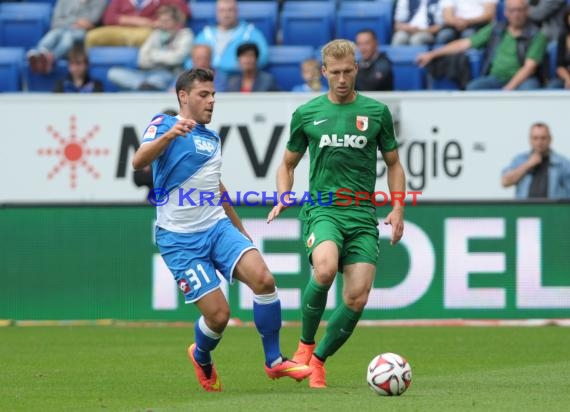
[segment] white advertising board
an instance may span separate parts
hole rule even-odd
[[[93,95],[5,94],[0,97],[0,109],[3,114],[2,153],[1,167],[3,186],[0,192],[0,203],[144,202],[148,190],[134,185],[131,160],[142,133],[153,115],[167,109],[178,109],[174,94],[113,94]],[[401,145],[400,155],[408,177],[408,190],[422,190],[421,200],[511,199],[514,192],[500,187],[500,172],[517,153],[528,150],[528,129],[533,121],[544,121],[550,125],[553,133],[555,151],[570,157],[570,140],[567,136],[570,93],[522,93],[452,93],[370,94],[389,105],[393,112]],[[275,191],[275,173],[287,141],[290,117],[295,108],[312,97],[308,94],[219,94],[211,128],[219,132],[224,141],[222,178],[231,193],[251,191]],[[308,160],[307,155],[297,168],[294,191],[301,192],[308,189]],[[379,160],[377,190],[387,190],[383,162]]]

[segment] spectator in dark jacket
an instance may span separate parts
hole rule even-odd
[[[356,78],[356,89],[363,91],[391,91],[394,89],[392,63],[386,55],[378,50],[378,43],[376,35],[373,30],[365,29],[357,33],[356,40],[356,44],[359,50],[361,58],[358,64],[359,68]]]
[[[539,26],[549,41],[556,41],[563,30],[563,16],[566,3],[566,0],[529,0],[529,20]]]
[[[240,68],[240,73],[229,76],[227,80],[226,91],[231,92],[256,92],[279,91],[279,87],[272,75],[257,68],[257,61],[259,57],[259,49],[255,43],[244,43],[237,48],[238,63]]]
[[[68,67],[69,73],[66,78],[59,80],[56,84],[54,90],[55,93],[84,93],[103,92],[103,85],[99,80],[91,79],[88,72],[89,66],[88,57],[82,45],[75,45],[68,54]]]

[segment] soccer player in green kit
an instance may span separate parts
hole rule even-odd
[[[303,239],[314,271],[302,295],[302,334],[293,360],[311,366],[313,371],[308,384],[313,388],[326,388],[324,361],[336,352],[349,338],[361,316],[374,280],[379,252],[379,230],[374,205],[371,200],[376,181],[377,150],[381,151],[387,167],[389,191],[405,193],[405,174],[399,160],[391,113],[386,105],[357,93],[354,88],[358,68],[355,58],[355,44],[347,40],[337,39],[326,44],[322,50],[322,73],[328,80],[329,92],[299,107],[292,116],[289,139],[283,160],[277,172],[277,184],[280,202],[269,213],[268,222],[272,221],[291,203],[287,193],[292,190],[295,169],[308,147],[310,155],[310,194],[315,204],[304,203],[300,216],[303,223]],[[323,339],[316,345],[315,336],[325,308],[328,291],[338,271],[343,275],[343,299],[331,315]],[[403,202],[398,202],[387,216],[384,223],[392,225],[392,244],[398,242],[403,234]]]

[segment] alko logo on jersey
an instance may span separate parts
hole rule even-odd
[[[326,134],[321,136],[319,147],[320,148],[327,146],[336,147],[349,147],[356,148],[360,149],[365,147],[367,143],[367,138],[364,136],[360,136],[348,134],[344,134],[344,136],[340,137],[336,134],[330,135]]]

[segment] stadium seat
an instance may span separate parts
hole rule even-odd
[[[9,2],[0,2],[0,14],[16,14],[22,15],[29,14],[44,16],[49,23],[51,18],[52,8],[52,2],[17,2],[11,1]]]
[[[52,5],[52,7],[56,5],[54,4],[58,1],[56,0],[23,0],[23,2],[32,3],[47,3]]]
[[[189,5],[192,15],[188,22],[188,26],[193,30],[195,37],[201,32],[206,25],[216,24],[216,2],[198,2],[200,3],[190,2]]]
[[[419,67],[415,62],[416,56],[420,53],[428,51],[428,46],[384,46],[380,48],[382,49],[393,63],[394,79],[394,89],[403,91],[416,90],[424,90],[425,86],[425,70]]]
[[[282,32],[282,41],[283,45],[306,45],[316,47],[320,47],[332,39],[333,35],[334,13],[334,3],[331,2],[327,3],[316,1],[309,1],[307,2],[288,2],[284,4],[280,20]]]
[[[132,47],[93,47],[88,50],[90,66],[90,76],[103,82],[105,91],[118,91],[117,87],[107,79],[107,73],[110,68],[114,66],[120,66],[132,68],[136,68],[137,64],[138,48]]]
[[[25,50],[22,48],[4,48],[0,47],[0,92],[16,92],[21,90],[21,70],[24,62]]]
[[[308,58],[312,58],[314,54],[314,49],[309,46],[271,46],[269,49],[269,58],[267,70],[275,77],[282,91],[290,91],[294,86],[303,82],[300,65],[302,61]]]
[[[356,36],[357,32],[363,29],[370,29],[374,30],[378,38],[380,44],[390,44],[392,29],[392,24],[393,2],[386,0],[369,2],[365,1],[345,2],[340,3],[338,12],[337,13],[335,38],[345,38],[354,41]]]
[[[263,33],[269,45],[275,44],[276,40],[276,31],[278,11],[278,3],[275,1],[240,1],[238,4],[238,14],[239,18],[255,25],[255,27]]]
[[[0,3],[0,46],[9,47],[23,47],[27,49],[34,47],[49,28],[52,10],[51,4],[45,3]]]
[[[57,80],[65,78],[68,73],[68,67],[67,60],[61,59],[54,64],[52,72],[49,74],[36,74],[31,71],[28,64],[24,70],[27,89],[30,92],[52,92]]]

